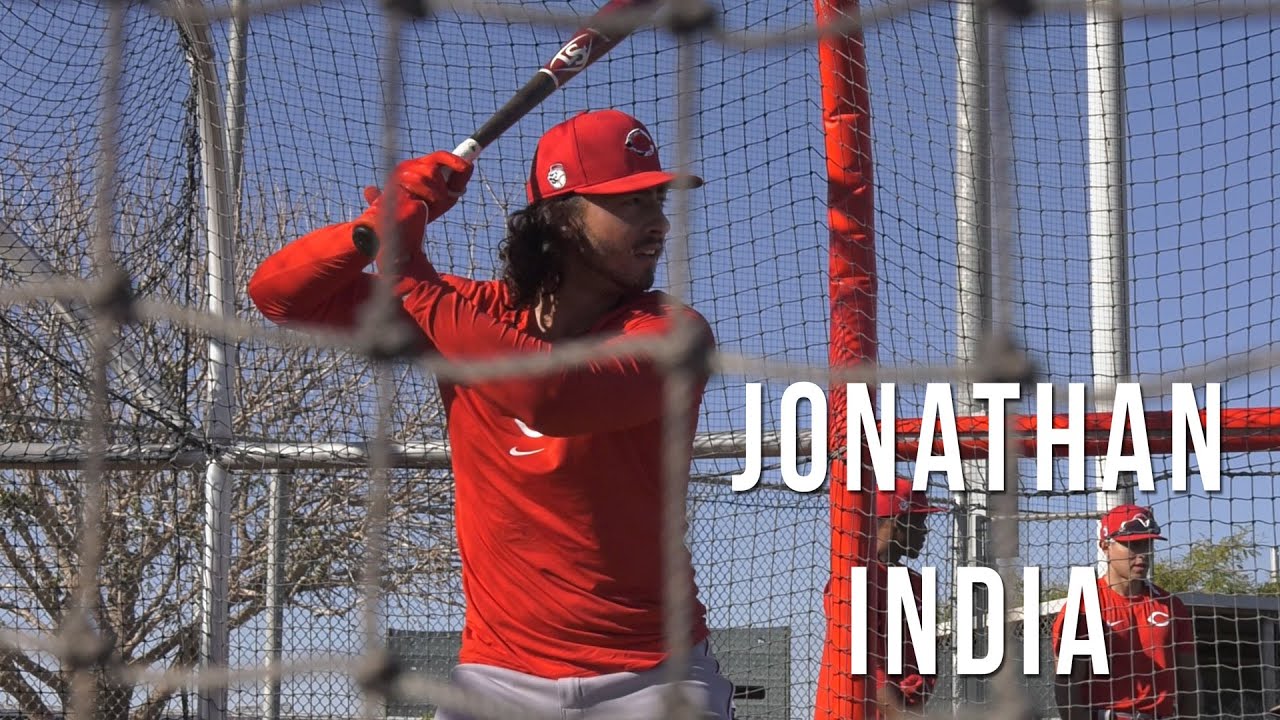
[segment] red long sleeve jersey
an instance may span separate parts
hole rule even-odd
[[[662,374],[649,362],[637,359],[605,360],[543,376],[463,385],[441,382],[455,477],[455,520],[467,604],[460,662],[493,665],[548,678],[580,677],[653,668],[665,658],[663,635],[661,534]],[[360,304],[373,293],[374,276],[362,271],[369,261],[351,246],[351,223],[320,229],[288,245],[263,263],[249,283],[250,296],[265,316],[277,323],[352,326]],[[553,345],[532,335],[533,313],[512,308],[504,284],[429,273],[403,297],[404,309],[436,352],[452,360],[491,358],[512,353],[549,352]],[[683,313],[711,338],[706,320],[690,308],[675,308],[666,296],[651,291],[631,297],[599,320],[589,334],[612,339],[661,334],[671,329],[671,310]],[[692,645],[706,638],[705,609],[698,600],[688,554],[682,566],[691,589]],[[691,402],[695,419],[703,390],[699,386]]]
[[[1150,582],[1145,592],[1135,596],[1125,596],[1113,591],[1104,575],[1098,582],[1098,594],[1105,632],[1110,672],[1106,675],[1089,675],[1086,686],[1086,701],[1090,707],[1129,713],[1143,713],[1165,718],[1177,716],[1177,658],[1179,654],[1193,655],[1195,651],[1194,630],[1190,611],[1180,599]],[[1055,658],[1060,652],[1066,616],[1065,604],[1055,619],[1050,638]],[[1083,615],[1077,623],[1077,637],[1084,638],[1087,631]]]

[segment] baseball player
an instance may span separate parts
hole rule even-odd
[[[1109,674],[1093,675],[1088,658],[1077,658],[1069,675],[1056,676],[1056,699],[1062,720],[1156,720],[1197,718],[1198,714],[1198,694],[1193,627],[1189,611],[1181,601],[1149,580],[1154,540],[1164,539],[1150,508],[1124,504],[1109,511],[1101,522],[1099,545],[1106,555],[1107,571],[1098,581],[1098,596],[1105,627]],[[1056,617],[1052,637],[1055,658],[1060,651],[1066,606]],[[1084,637],[1086,629],[1083,616],[1077,624],[1079,637]]]
[[[876,491],[876,535],[877,563],[869,569],[869,577],[881,596],[880,612],[887,612],[887,568],[901,564],[902,558],[917,559],[922,552],[928,531],[926,520],[929,514],[946,511],[942,507],[931,506],[924,491],[912,491],[912,480],[898,477],[893,492]],[[936,684],[936,676],[922,674],[919,670],[915,652],[904,624],[903,633],[903,673],[887,674],[887,661],[876,663],[877,702],[886,715],[921,714]],[[922,605],[922,577],[918,571],[908,568],[917,609]],[[883,639],[888,639],[886,618],[882,617],[874,627]]]
[[[662,485],[663,372],[647,359],[600,360],[534,377],[461,384],[441,381],[456,485],[455,518],[466,606],[460,661],[451,676],[456,686],[503,702],[560,717],[661,718],[667,689],[663,632]],[[663,203],[672,186],[698,187],[702,180],[663,171],[653,139],[643,124],[622,112],[607,110],[579,114],[547,131],[537,145],[526,187],[528,205],[510,216],[499,254],[505,266],[500,280],[474,280],[436,272],[421,247],[425,226],[450,209],[464,190],[473,165],[445,151],[406,161],[397,166],[388,192],[365,191],[371,207],[355,222],[377,224],[383,203],[390,203],[406,248],[394,264],[385,246],[372,257],[353,243],[353,221],[326,227],[296,240],[266,260],[250,280],[249,295],[266,317],[278,323],[351,327],[376,284],[366,265],[401,268],[391,281],[406,318],[419,332],[424,346],[450,360],[547,353],[563,342],[596,336],[607,342],[668,335],[679,315],[713,347],[711,328],[700,314],[651,289],[670,226]],[[709,718],[731,718],[733,689],[710,652],[704,606],[698,600],[687,550],[680,569],[689,585],[691,673],[679,686]],[[687,410],[696,419],[706,378],[702,377]],[[437,719],[459,720],[463,715],[442,709]],[[685,429],[685,446],[690,448],[696,420]]]
[[[924,707],[936,684],[936,676],[921,674],[916,655],[904,622],[902,637],[902,673],[891,674],[887,672],[887,589],[888,568],[901,564],[902,559],[917,559],[922,552],[928,531],[926,520],[928,515],[946,510],[929,504],[926,492],[912,490],[912,480],[897,477],[893,491],[876,491],[875,496],[875,511],[877,519],[875,526],[876,560],[868,566],[868,586],[879,595],[878,610],[868,618],[868,631],[876,636],[868,639],[869,650],[876,657],[870,665],[874,676],[875,700],[883,717],[899,717],[905,714],[923,715]],[[922,601],[922,579],[920,573],[908,567],[916,608],[920,608]],[[837,717],[835,711],[822,703],[827,694],[820,691],[814,717],[824,720]],[[833,681],[825,667],[818,682],[825,686]],[[831,589],[829,582],[825,592],[829,613],[833,612]],[[842,668],[833,672],[846,672]]]

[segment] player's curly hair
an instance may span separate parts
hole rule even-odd
[[[568,249],[583,241],[578,196],[570,194],[535,202],[512,214],[507,221],[507,233],[500,246],[499,256],[503,264],[503,279],[517,308],[534,307],[543,294],[555,293],[562,281],[563,259]]]

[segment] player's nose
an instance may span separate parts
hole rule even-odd
[[[658,201],[650,205],[645,228],[646,235],[664,241],[670,231],[671,225],[669,218],[666,215],[662,204],[659,199]]]
[[[648,236],[661,242],[665,242],[665,240],[670,231],[670,221],[662,214],[659,220],[657,220],[649,227]]]

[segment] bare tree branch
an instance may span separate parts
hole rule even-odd
[[[33,597],[49,616],[55,618],[61,615],[63,596],[58,592],[60,584],[43,564],[39,557],[34,554],[18,555],[18,545],[10,541],[7,532],[0,532],[0,551],[9,562],[13,571],[32,593]],[[24,547],[31,548],[38,546],[22,526],[15,520],[11,520],[10,528],[20,536]]]
[[[196,662],[200,636],[198,606],[203,525],[203,484],[191,471],[175,469],[103,473],[105,496],[101,576],[95,631],[114,636],[116,657],[122,663],[183,667]],[[242,341],[232,430],[238,439],[365,440],[372,434],[372,374],[366,360],[353,354],[302,347],[270,347]],[[208,280],[201,251],[198,145],[178,117],[179,143],[171,154],[151,154],[117,189],[114,249],[137,297],[193,308],[204,307]],[[15,586],[4,612],[20,632],[55,633],[80,569],[79,538],[85,477],[76,470],[0,471],[0,573]],[[81,328],[39,304],[0,307],[0,434],[18,441],[83,443],[92,395],[83,368],[89,365],[91,344]],[[358,608],[371,489],[367,470],[297,471],[280,589],[288,606],[318,615],[340,615]],[[137,361],[111,371],[105,432],[112,446],[186,442],[212,451],[197,430],[204,407],[203,382],[209,370],[204,337],[179,322],[125,322],[116,343]],[[77,153],[88,144],[74,128],[66,132],[66,158],[12,158],[11,181],[0,185],[0,219],[24,233],[41,264],[63,279],[92,278],[97,260],[91,251],[95,218],[88,167]],[[455,603],[458,565],[451,524],[452,489],[438,472],[393,470],[382,585],[388,592]],[[244,628],[265,608],[269,477],[259,471],[233,475],[231,531],[236,545],[228,582],[231,629]],[[294,201],[288,189],[257,188],[241,213],[236,278],[246,278],[270,248],[318,219]],[[27,717],[51,720],[65,709],[66,681],[52,656],[16,650],[0,655],[0,703],[15,703]],[[442,411],[435,387],[407,373],[397,376],[401,401],[393,412],[406,438],[442,437]],[[177,690],[149,687],[148,695],[100,677],[101,718],[161,718]],[[130,387],[139,377],[154,385],[155,396],[169,398],[181,421],[146,406]],[[0,283],[23,283],[22,268],[36,265],[0,259]],[[250,307],[241,281],[238,308]]]
[[[0,649],[0,689],[14,698],[23,714],[32,720],[55,720],[54,713],[44,700],[43,695],[26,681],[17,665],[16,658],[22,654],[18,651]]]
[[[54,689],[56,693],[61,694],[68,692],[69,685],[66,679],[57,671],[47,667],[33,656],[14,652],[10,658],[14,665],[22,672],[27,673],[46,685]]]

